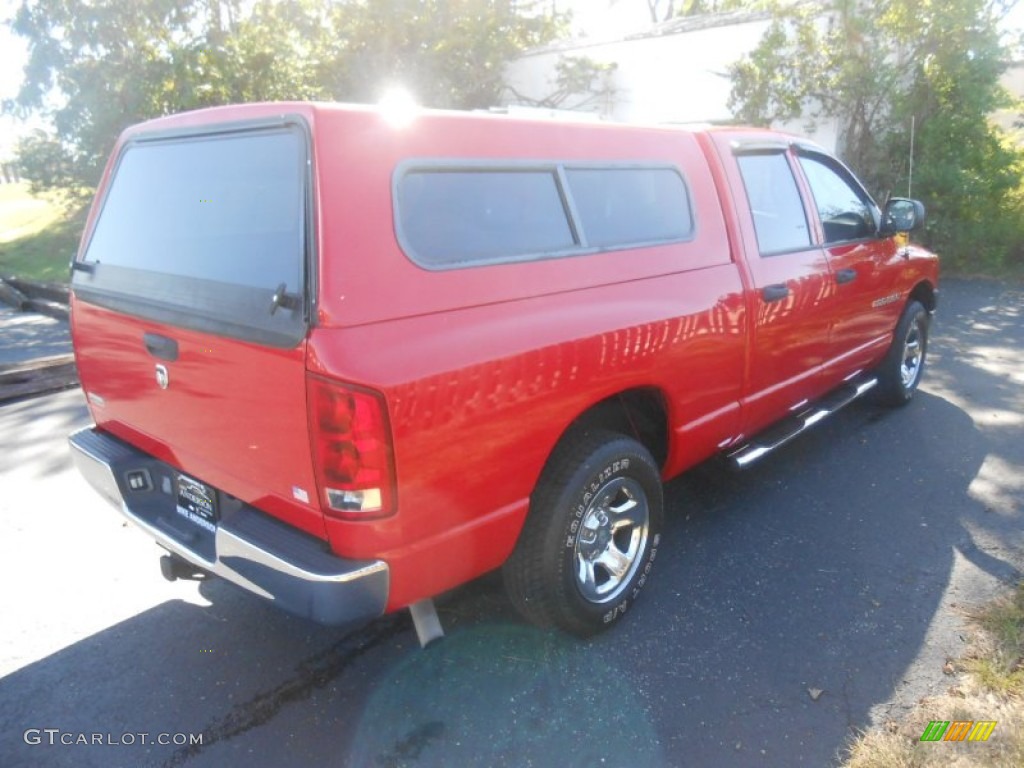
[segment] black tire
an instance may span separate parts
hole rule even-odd
[[[918,301],[910,301],[898,321],[890,349],[876,371],[879,382],[875,392],[875,401],[890,406],[902,406],[911,400],[923,374],[926,357],[931,316]]]
[[[578,636],[589,636],[616,623],[628,611],[648,579],[660,543],[663,515],[663,497],[659,471],[650,453],[639,442],[614,432],[596,431],[571,435],[554,451],[532,496],[530,511],[515,549],[503,569],[505,587],[512,602],[526,619],[541,626],[554,626]]]

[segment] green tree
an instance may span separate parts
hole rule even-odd
[[[756,49],[733,66],[730,105],[739,119],[753,124],[830,119],[837,121],[840,154],[880,196],[906,194],[910,180],[909,148],[914,130],[913,194],[925,201],[930,214],[923,238],[959,267],[999,267],[1012,262],[1021,263],[1024,231],[1020,192],[1024,155],[990,120],[991,113],[1011,102],[998,81],[1010,59],[996,25],[1009,6],[996,0],[833,0],[823,5],[776,6],[772,23]]]
[[[237,9],[235,0],[224,2],[213,1],[205,29],[176,55],[174,85],[178,98],[178,104],[168,105],[167,112],[205,106],[258,101],[330,99],[332,95],[323,81],[333,34],[330,14],[326,5],[316,0],[291,0],[285,3],[274,0],[257,0],[244,15]]]
[[[504,88],[503,72],[506,64],[523,50],[552,40],[563,28],[563,18],[542,12],[547,3],[510,0],[367,0],[337,4],[333,24],[337,47],[330,59],[332,67],[328,85],[335,97],[367,102],[377,101],[382,87],[390,82],[403,84],[425,105],[443,108],[485,108],[496,104]]]
[[[376,101],[387,83],[402,83],[426,106],[465,108],[495,105],[504,86],[502,76],[505,64],[522,50],[551,40],[562,28],[562,19],[540,11],[542,3],[512,0],[263,0],[250,3],[230,0],[23,0],[10,26],[29,43],[29,60],[19,96],[4,109],[23,113],[38,112],[50,118],[54,132],[48,136],[33,136],[22,143],[18,157],[26,175],[37,186],[94,185],[116,138],[125,127],[145,119],[199,107],[247,101],[321,99]]]
[[[70,177],[79,181],[95,180],[111,144],[110,137],[143,115],[160,114],[166,107],[167,96],[173,93],[174,55],[190,37],[191,8],[181,6],[176,0],[117,0],[104,4],[44,0],[23,3],[11,24],[15,32],[29,39],[30,53],[16,107],[23,111],[41,111],[51,118],[54,135],[47,138],[37,136],[22,142],[20,158],[27,178],[47,185],[63,183]],[[64,154],[63,162],[56,162],[55,153]]]

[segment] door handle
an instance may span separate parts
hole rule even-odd
[[[169,361],[175,361],[178,357],[178,344],[175,340],[159,334],[146,332],[143,337],[144,343],[147,350],[150,354],[157,358]]]
[[[774,302],[784,299],[790,295],[790,291],[787,285],[783,284],[775,284],[766,286],[762,290],[762,297],[765,302]]]
[[[845,284],[854,281],[857,277],[856,269],[848,268],[838,270],[835,274],[836,282],[839,284]]]

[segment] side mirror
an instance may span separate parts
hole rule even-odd
[[[882,218],[882,223],[879,233],[884,236],[909,232],[919,227],[924,223],[925,211],[923,204],[919,201],[905,198],[892,198],[886,204]]]

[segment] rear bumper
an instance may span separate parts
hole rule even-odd
[[[174,479],[174,468],[95,428],[86,428],[69,437],[74,463],[91,485],[121,511],[123,515],[152,536],[164,548],[204,570],[224,578],[275,603],[288,612],[326,625],[349,625],[368,621],[384,613],[389,591],[389,570],[387,564],[379,560],[363,561],[341,559],[327,551],[325,543],[221,493],[221,518],[214,531],[206,531],[178,515]],[[130,473],[136,479],[133,488],[127,480]]]

